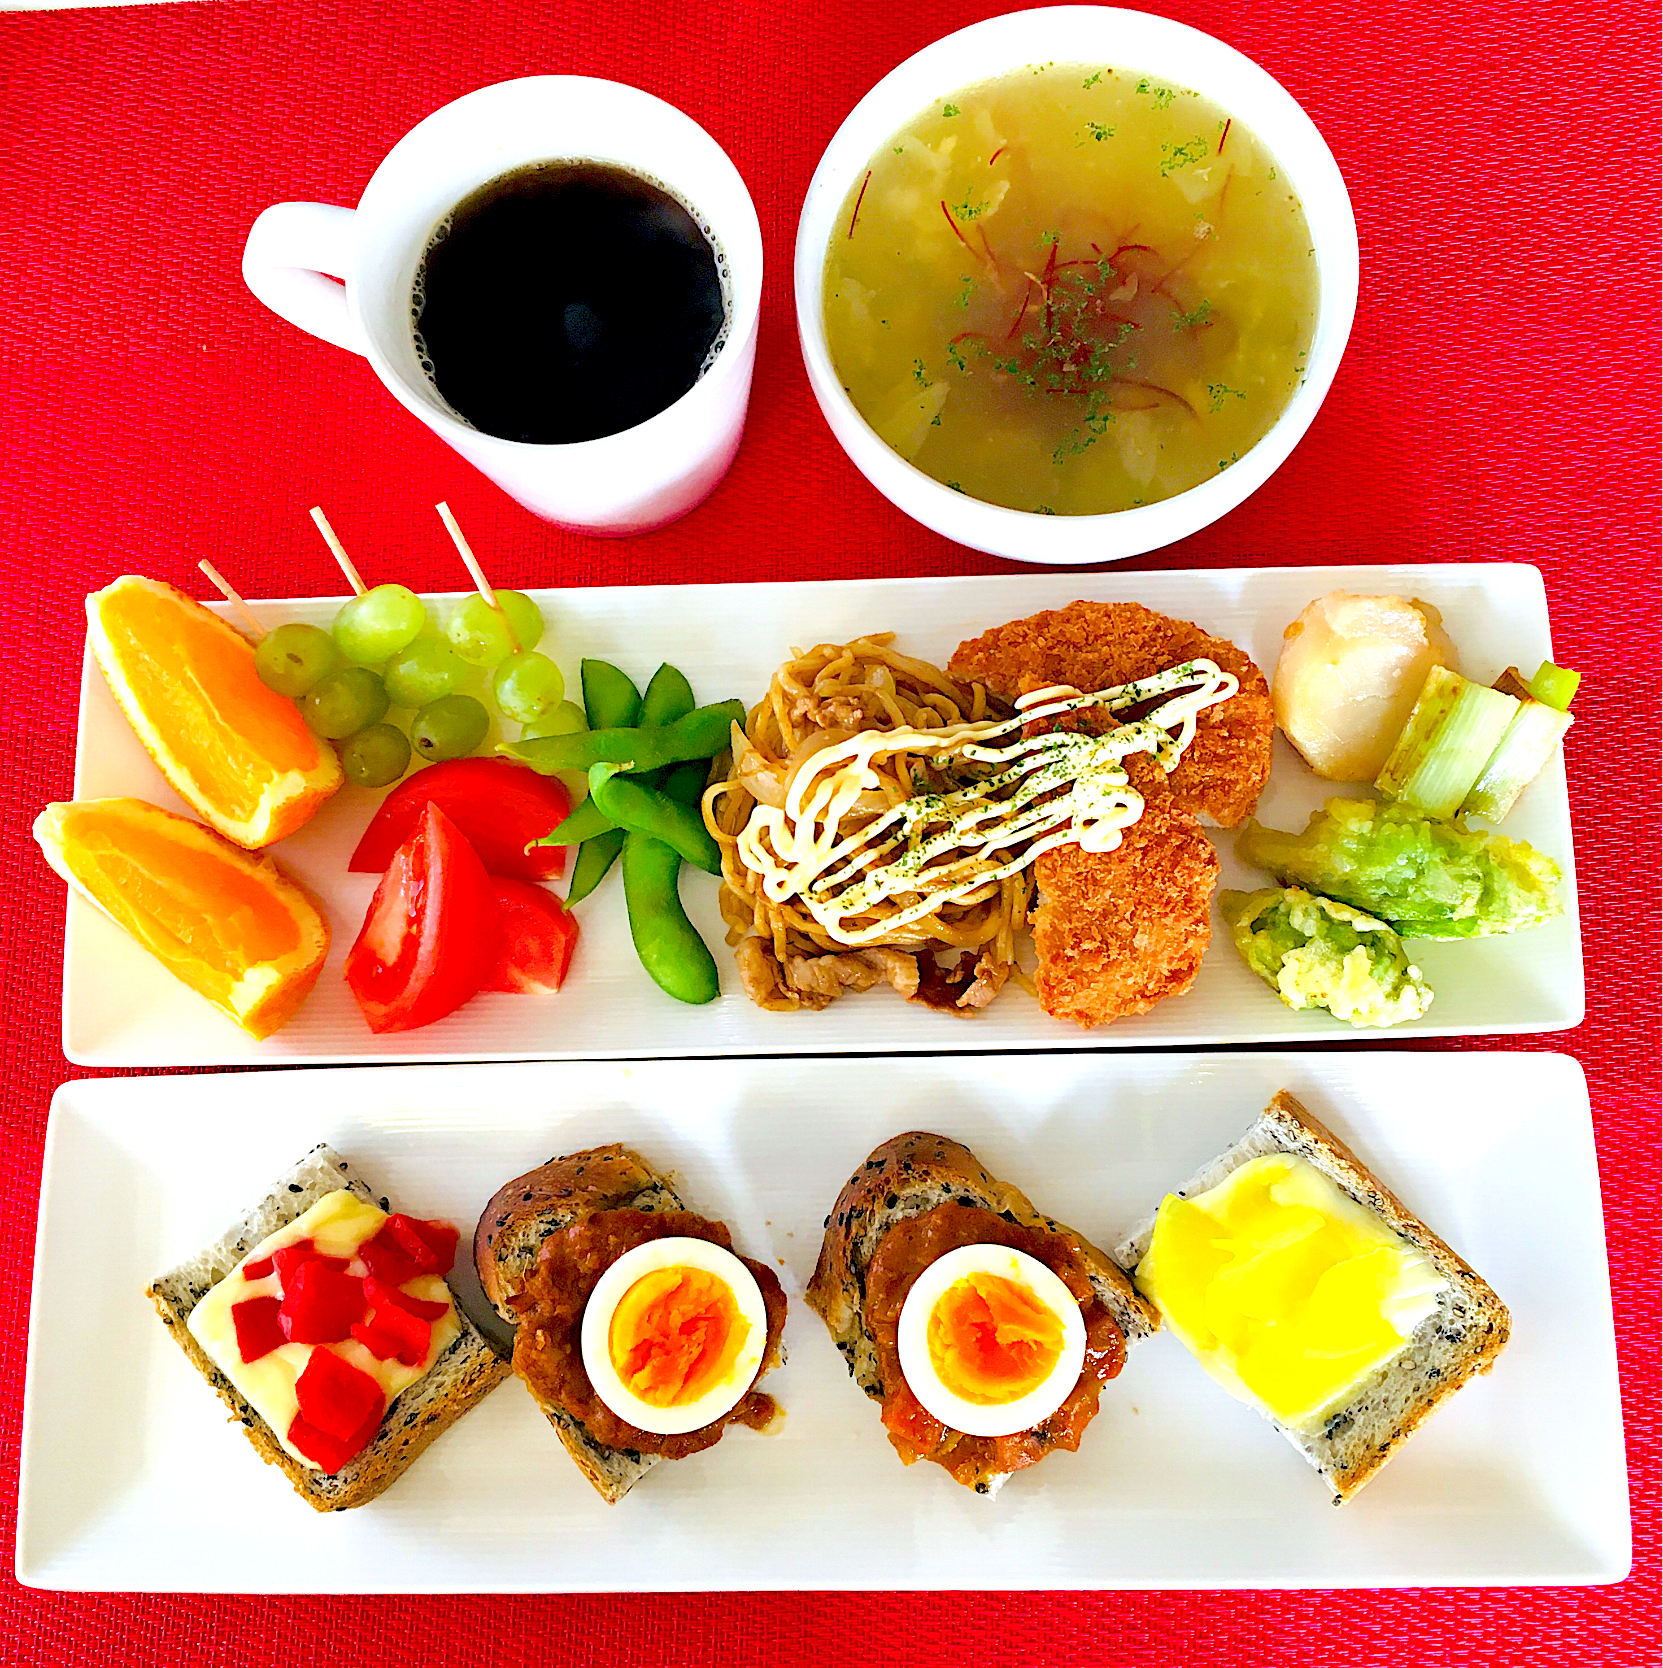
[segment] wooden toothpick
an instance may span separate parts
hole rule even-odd
[[[350,585],[355,595],[364,595],[367,589],[356,567],[330,524],[321,507],[313,506],[309,513]]]
[[[520,653],[520,644],[515,630],[463,534],[447,502],[440,501],[435,507],[472,579],[479,594],[501,619],[513,653]]]
[[[265,629],[243,598],[230,584],[210,561],[203,559],[198,562],[199,569],[220,592],[246,626],[257,643],[265,634]]]

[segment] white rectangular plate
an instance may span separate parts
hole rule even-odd
[[[1361,1052],[1327,1054],[970,1057],[483,1066],[76,1082],[59,1089],[49,1125],[30,1336],[17,1545],[18,1579],[51,1588],[275,1591],[1424,1586],[1617,1581],[1630,1566],[1628,1501],[1603,1227],[1586,1088],[1577,1062],[1554,1054]],[[1458,1393],[1350,1506],[1336,1512],[1320,1479],[1270,1426],[1216,1387],[1170,1335],[1136,1347],[1078,1453],[1055,1455],[985,1500],[931,1465],[902,1468],[819,1320],[800,1300],[836,1192],[875,1144],[911,1127],[956,1136],[1045,1210],[1106,1246],[1242,1131],[1281,1087],[1293,1090],[1496,1287],[1513,1312],[1513,1340],[1493,1372]],[[471,1224],[497,1186],[554,1154],[621,1139],[676,1176],[691,1209],[729,1222],[739,1247],[778,1266],[790,1299],[786,1366],[766,1382],[787,1412],[776,1433],[730,1432],[715,1450],[656,1470],[616,1508],[593,1494],[517,1381],[505,1383],[368,1507],[320,1518],[255,1454],[141,1297],[146,1282],[208,1241],[318,1139],[331,1141],[403,1209]]]
[[[1549,1031],[1582,1021],[1583,975],[1564,770],[1557,756],[1507,820],[1506,833],[1540,847],[1565,867],[1568,912],[1555,922],[1518,936],[1413,947],[1438,996],[1426,1017],[1390,1032],[1354,1032],[1322,1012],[1292,1013],[1242,963],[1220,923],[1195,987],[1144,1015],[1087,1032],[1047,1016],[1015,986],[973,1021],[902,1003],[887,988],[839,1001],[821,1013],[768,1014],[745,999],[721,933],[715,880],[687,871],[681,887],[691,915],[716,953],[724,992],[714,1005],[690,1009],[659,992],[635,960],[617,873],[581,909],[582,936],[569,984],[555,997],[482,995],[440,1023],[409,1033],[372,1037],[340,975],[374,889],[375,876],[348,874],[345,864],[381,795],[348,787],[274,854],[324,902],[335,937],[328,963],[296,1020],[260,1044],[183,985],[162,976],[139,945],[79,897],[70,899],[66,943],[63,1049],[73,1063],[97,1067],[291,1063],[1119,1047]],[[1331,589],[1408,593],[1439,606],[1467,671],[1487,681],[1512,662],[1529,671],[1552,654],[1541,574],[1524,564],[1469,565],[1041,575],[866,582],[589,589],[539,593],[550,622],[550,646],[575,688],[580,657],[614,660],[643,683],[661,659],[681,666],[701,700],[759,700],[788,648],[892,628],[906,651],[944,664],[959,642],[997,624],[1080,598],[1139,601],[1241,644],[1267,672],[1274,666],[1284,628],[1310,599]],[[182,810],[89,662],[84,670],[75,787],[77,798],[130,794]],[[1274,769],[1258,811],[1265,824],[1296,830],[1331,793],[1278,736]],[[336,600],[257,604],[267,621],[295,618],[328,623]],[[1223,886],[1253,888],[1265,878],[1234,860],[1231,836],[1219,833]]]

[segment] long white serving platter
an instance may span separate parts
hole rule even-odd
[[[20,1582],[48,1588],[347,1592],[812,1588],[1345,1587],[1609,1582],[1630,1567],[1629,1510],[1603,1225],[1586,1086],[1574,1059],[1542,1053],[1358,1051],[1332,1054],[1095,1055],[468,1066],[82,1081],[59,1089],[49,1125],[31,1320],[16,1561]],[[957,1137],[1046,1211],[1107,1246],[1244,1128],[1282,1087],[1291,1089],[1495,1286],[1513,1313],[1513,1339],[1492,1373],[1459,1391],[1349,1506],[1336,1510],[1323,1483],[1274,1429],[1215,1385],[1170,1334],[1135,1347],[1077,1454],[1059,1453],[982,1499],[927,1463],[903,1469],[818,1318],[800,1301],[836,1191],[877,1142],[918,1126]],[[331,1141],[406,1210],[471,1223],[498,1185],[554,1154],[621,1139],[676,1176],[690,1207],[728,1222],[741,1249],[777,1265],[790,1300],[786,1366],[767,1381],[787,1412],[774,1434],[732,1430],[714,1450],[656,1470],[616,1508],[592,1493],[517,1380],[508,1380],[368,1507],[320,1518],[261,1462],[141,1296],[146,1281],[205,1244],[318,1139]]]
[[[483,995],[440,1023],[411,1033],[372,1037],[343,982],[340,970],[369,903],[376,877],[347,873],[346,862],[381,795],[348,786],[273,854],[325,903],[335,938],[328,964],[299,1016],[278,1035],[258,1044],[157,965],[113,923],[77,897],[68,905],[63,1044],[71,1062],[98,1067],[449,1060],[1137,1047],[1550,1031],[1582,1021],[1583,973],[1564,768],[1557,757],[1510,815],[1504,832],[1540,847],[1565,867],[1568,913],[1528,934],[1458,943],[1415,942],[1414,953],[1438,994],[1426,1017],[1390,1032],[1355,1032],[1321,1012],[1292,1013],[1241,962],[1220,922],[1196,986],[1145,1015],[1086,1032],[1051,1018],[1015,986],[973,1021],[905,1004],[886,989],[840,1000],[821,1013],[764,1013],[744,997],[722,936],[715,879],[686,871],[682,895],[722,967],[722,997],[692,1009],[660,993],[633,953],[617,872],[580,909],[582,937],[569,983],[556,997]],[[1333,588],[1407,593],[1438,605],[1467,671],[1488,681],[1510,663],[1530,671],[1552,652],[1541,574],[1525,564],[1474,564],[1011,576],[827,583],[588,589],[538,593],[551,625],[548,645],[575,688],[580,657],[614,660],[643,683],[661,659],[681,666],[701,700],[759,699],[787,649],[891,628],[905,650],[944,664],[959,642],[991,626],[1078,598],[1137,600],[1241,644],[1267,672],[1274,666],[1284,628],[1310,599]],[[183,810],[129,727],[89,659],[83,677],[75,783],[76,797],[132,795]],[[1274,768],[1258,816],[1272,827],[1297,828],[1332,793],[1278,736]],[[329,622],[338,598],[256,604],[262,618]],[[1265,878],[1234,860],[1231,835],[1216,831],[1225,887],[1252,888]]]

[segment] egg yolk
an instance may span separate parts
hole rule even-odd
[[[694,1402],[725,1382],[751,1329],[727,1283],[705,1269],[674,1265],[648,1272],[628,1288],[614,1310],[607,1337],[612,1364],[624,1386],[635,1396],[654,1407],[679,1407]]]
[[[1025,1285],[1007,1277],[976,1271],[956,1281],[943,1292],[931,1312],[927,1329],[927,1353],[942,1385],[963,1400],[980,1405],[1003,1405],[1029,1395],[1047,1379],[1063,1351],[1064,1331],[1060,1319]]]

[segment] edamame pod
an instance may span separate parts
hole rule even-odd
[[[566,907],[570,908],[594,891],[623,851],[624,831],[613,826],[585,840],[579,848],[565,900]]]
[[[500,746],[499,750],[546,774],[562,769],[588,770],[598,763],[614,763],[629,773],[643,773],[686,761],[708,759],[729,745],[733,723],[743,723],[747,713],[741,701],[731,700],[697,708],[661,730],[624,727],[598,729],[582,734],[539,738]]]
[[[579,845],[617,826],[596,804],[591,796],[584,798],[572,812],[547,835],[532,843],[539,845],[564,846]]]
[[[721,873],[720,849],[707,831],[697,809],[646,786],[644,780],[620,774],[616,766],[602,764],[594,766],[589,773],[590,802],[597,804],[604,815],[626,831],[647,834],[672,847],[681,858],[712,874]]]
[[[667,662],[658,668],[639,702],[639,715],[642,728],[672,723],[694,709],[695,699],[689,682],[680,671]],[[546,845],[579,845],[620,824],[602,810],[591,793],[551,833],[534,843]],[[629,683],[622,673],[602,662],[585,662],[585,666],[604,667],[606,672]]]
[[[643,698],[628,676],[610,663],[585,658],[581,663],[581,679],[586,717],[590,730],[607,729],[637,724]]]
[[[586,717],[591,727],[612,728],[634,724],[642,711],[642,697],[628,676],[612,664],[590,658],[581,662],[581,677]],[[616,827],[602,820],[592,832],[569,836],[562,844],[581,837],[565,901],[568,909],[594,891],[622,852],[623,836]],[[584,814],[587,800],[566,822]],[[566,824],[554,832],[564,832]]]
[[[697,704],[691,685],[679,669],[668,663],[662,663],[649,682],[642,700],[638,722],[641,727],[648,728],[667,726],[681,719],[694,710]]]
[[[678,882],[681,858],[669,845],[640,832],[630,832],[625,840],[623,866],[624,886],[632,937],[640,962],[661,989],[678,1000],[695,1006],[710,1002],[721,993],[715,960],[686,914],[679,897]],[[689,762],[672,771],[663,789],[664,797],[688,808],[696,804],[701,795],[709,768],[700,762]]]

